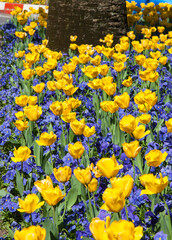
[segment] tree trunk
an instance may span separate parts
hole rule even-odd
[[[63,51],[67,52],[70,42],[70,35],[78,35],[77,44],[91,44],[95,45],[100,44],[99,41],[100,38],[104,38],[106,34],[114,34],[114,43],[117,43],[120,37],[126,34],[127,28],[126,0],[50,0],[49,3],[48,24],[47,27],[47,38],[49,41],[49,48],[52,50]]]

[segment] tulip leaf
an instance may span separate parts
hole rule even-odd
[[[9,236],[12,240],[14,237],[14,233],[7,225],[8,233]]]
[[[2,189],[1,191],[0,189],[0,197],[3,197],[7,195],[9,193],[7,192],[6,191]]]
[[[17,188],[21,196],[23,195],[24,188],[23,184],[23,180],[18,170],[16,170],[16,182]]]
[[[161,211],[160,216],[160,221],[161,231],[162,231],[166,234],[168,235],[168,240],[171,240],[170,235],[171,235],[169,231],[170,227],[169,224],[170,224],[168,220],[169,219],[167,214],[166,216],[164,212],[163,214]]]
[[[53,167],[51,163],[48,161],[45,163],[45,172],[47,175],[51,175],[53,171]]]
[[[49,219],[48,218],[44,221],[43,226],[46,230],[46,236],[45,240],[57,240],[58,238],[58,228],[56,228],[55,224]]]
[[[34,142],[34,146],[33,150],[35,157],[36,155],[36,160],[35,158],[37,166],[41,166],[42,162],[43,153],[43,149],[41,145],[40,147],[36,142]]]
[[[77,199],[78,193],[78,189],[76,187],[72,187],[74,188],[71,188],[67,195],[66,200],[67,202],[66,205],[67,203],[66,207],[67,205],[67,210],[70,210],[73,205],[74,205]]]

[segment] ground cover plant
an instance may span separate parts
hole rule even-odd
[[[135,2],[127,2],[128,24],[130,28],[126,36],[122,37],[119,44],[113,45],[113,35],[109,34],[100,40],[100,45],[94,46],[84,44],[77,46],[77,36],[70,36],[71,43],[68,54],[60,52],[51,51],[47,46],[48,42],[45,37],[47,15],[43,9],[22,12],[18,7],[12,12],[13,18],[11,22],[2,26],[3,43],[0,51],[1,57],[0,67],[1,71],[0,90],[1,107],[0,112],[0,156],[1,180],[0,201],[2,225],[6,228],[8,233],[6,239],[22,240],[27,239],[65,239],[128,240],[151,239],[172,239],[171,211],[172,205],[172,100],[172,33],[170,29],[172,25],[172,6],[168,4],[141,4],[141,8],[137,7]],[[38,13],[38,20],[32,20],[32,13]]]

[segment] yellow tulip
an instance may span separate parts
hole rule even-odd
[[[92,178],[91,182],[88,184],[88,188],[89,192],[95,192],[97,188],[98,184],[98,182],[96,178]]]
[[[125,175],[125,176],[121,178],[117,178],[115,177],[110,179],[110,180],[112,187],[112,188],[119,189],[124,193],[125,199],[127,196],[128,198],[132,190],[134,182],[133,178],[129,175]]]
[[[131,115],[126,115],[128,116],[124,116],[121,120],[120,119],[119,126],[121,130],[126,132],[130,134],[134,131],[138,124],[138,123],[135,117]]]
[[[50,109],[53,113],[54,115],[59,116],[62,114],[63,110],[63,103],[58,101],[55,101],[57,102],[53,102],[50,106]]]
[[[70,37],[70,41],[73,42],[75,42],[77,39],[77,35],[73,35],[75,36],[71,35]]]
[[[103,84],[104,85],[108,85],[113,83],[113,77],[109,76],[105,76],[107,77],[104,77],[100,79]]]
[[[41,93],[44,89],[45,87],[45,83],[42,83],[38,84],[34,86],[32,86],[33,90],[37,93]]]
[[[53,206],[57,205],[65,196],[65,193],[63,196],[61,189],[60,190],[59,186],[54,187],[56,188],[47,188],[41,191],[41,194],[43,198],[47,203],[48,205]]]
[[[149,114],[141,114],[143,115],[139,116],[139,121],[144,124],[148,124],[149,123],[151,119],[151,115]]]
[[[100,103],[100,106],[103,111],[108,112],[115,113],[118,109],[119,108],[116,102],[112,101],[104,101]]]
[[[17,58],[21,58],[25,55],[25,51],[19,51],[15,53],[15,57]]]
[[[106,76],[109,70],[109,66],[105,64],[103,65],[99,65],[98,68],[100,72],[101,75]]]
[[[28,99],[28,104],[31,105],[35,105],[36,104],[38,99],[37,96],[29,96]]]
[[[44,201],[43,201],[39,203],[39,197],[35,194],[28,194],[24,200],[20,199],[20,198],[18,199],[19,205],[20,208],[16,210],[20,211],[18,212],[32,213],[42,206],[44,205]]]
[[[123,165],[119,165],[117,161],[116,160],[115,156],[113,154],[112,158],[103,158],[98,161],[97,164],[96,164],[98,168],[102,174],[104,176],[108,178],[114,177],[118,174],[119,170],[123,168]]]
[[[34,74],[35,73],[34,70],[33,70],[29,68],[26,69],[22,71],[22,75],[25,80],[29,80]]]
[[[172,131],[172,118],[171,118],[167,121],[165,121],[165,124],[167,128],[168,133],[171,133]]]
[[[155,150],[151,150],[148,154],[145,155],[145,158],[147,162],[148,167],[149,166],[157,167],[164,161],[165,161],[166,158],[168,154],[167,152],[161,153],[161,151],[156,149]]]
[[[155,176],[152,174],[145,174],[139,177],[140,180],[142,185],[145,187],[145,190],[142,190],[140,195],[147,194],[154,194],[161,193],[168,184],[169,182],[168,183],[168,178],[166,175],[163,179],[161,172],[160,174],[160,179]]]
[[[70,112],[72,113],[64,114],[62,115],[61,118],[63,121],[69,123],[75,120],[76,118],[76,112]]]
[[[124,143],[122,144],[123,148],[123,150],[128,158],[135,158],[138,154],[140,151],[142,147],[138,145],[140,144],[139,143],[138,141],[134,141],[129,143]]]
[[[62,68],[64,73],[69,74],[69,73],[73,73],[74,72],[76,68],[76,64],[75,64],[71,62],[67,64],[65,63]]]
[[[114,102],[117,103],[117,104],[120,108],[125,109],[129,107],[130,99],[130,97],[128,93],[126,92],[123,93],[123,94],[119,96],[115,96],[114,98]]]
[[[71,177],[72,172],[70,167],[66,166],[65,167],[61,167],[57,169],[56,168],[52,169],[54,170],[54,175],[56,179],[60,182],[64,183],[68,181],[69,181],[69,180]]]
[[[85,119],[81,119],[80,121],[76,120],[72,121],[70,124],[70,126],[73,132],[77,135],[82,135],[84,131],[85,125]]]
[[[114,62],[114,67],[111,68],[115,69],[117,72],[121,72],[124,68],[125,69],[124,63],[122,62]]]
[[[135,129],[132,133],[135,139],[141,139],[150,133],[150,130],[147,130],[145,133],[145,126],[144,125],[140,125],[135,128]]]
[[[28,100],[28,96],[24,95],[22,95],[20,96],[15,98],[15,103],[20,106],[23,107],[27,105]]]
[[[24,113],[29,120],[32,121],[37,121],[40,117],[42,113],[42,108],[37,105],[32,106],[32,105],[29,106],[24,108]]]
[[[93,59],[92,57],[90,61],[93,65],[98,66],[100,64],[101,60],[101,56],[100,55],[96,55]]]
[[[122,85],[126,87],[130,87],[131,86],[133,82],[131,77],[128,77],[128,79],[122,81]]]
[[[95,126],[92,126],[91,128],[86,125],[84,129],[83,135],[88,138],[89,137],[91,137],[94,133],[95,135]]]
[[[15,148],[13,153],[14,155],[14,157],[11,157],[11,160],[14,162],[23,162],[27,160],[27,159],[31,157],[31,150],[26,146],[22,146],[17,149]]]
[[[162,56],[164,57],[159,58],[159,62],[163,65],[166,65],[168,58],[166,56]]]
[[[68,85],[63,88],[64,93],[69,96],[73,95],[76,91],[77,91],[78,87],[75,87],[71,84]]]
[[[35,68],[36,74],[39,76],[43,76],[45,73],[46,72],[44,68],[40,66],[39,66]],[[44,85],[45,87],[45,84]]]
[[[16,37],[23,39],[27,36],[27,33],[23,32],[15,32]],[[26,20],[27,22],[27,19]]]
[[[19,120],[23,120],[24,118],[24,113],[21,111],[17,111],[19,112],[15,113],[15,117]]]
[[[92,219],[91,223],[90,224],[89,228],[95,240],[109,240],[107,233],[106,228],[108,228],[110,224],[110,217],[108,217],[110,216],[106,217],[106,222],[102,220],[101,220],[97,217]]]
[[[45,229],[40,227],[41,226],[31,226],[27,228],[23,228],[21,231],[17,230],[14,235],[14,240],[26,240],[30,239],[35,240],[45,240],[46,235],[46,231]]]
[[[89,81],[89,83],[87,85],[91,88],[95,90],[97,90],[103,88],[103,85],[101,80],[99,79],[94,79],[93,81]]]
[[[102,209],[113,212],[120,212],[123,208],[125,204],[125,197],[123,191],[122,191],[119,189],[111,188],[107,188],[104,192],[102,198],[105,202],[101,207],[101,209]]]
[[[70,97],[68,100],[68,101],[71,105],[71,108],[74,109],[78,108],[81,104],[81,101],[78,99],[77,99]]]
[[[14,124],[19,131],[23,131],[27,129],[29,126],[28,125],[28,121],[24,120],[26,121],[19,120],[16,120],[16,122],[14,122]]]
[[[68,144],[68,150],[70,154],[73,158],[78,159],[82,156],[85,150],[85,149],[81,142],[76,142],[74,145],[70,144]]]
[[[91,181],[92,177],[90,168],[88,167],[85,169],[80,169],[79,167],[76,169],[74,169],[74,174],[78,181],[85,185],[85,186],[89,184]]]
[[[70,113],[72,109],[72,105],[70,101],[66,99],[63,103],[62,101],[63,112],[61,113],[64,115],[66,115]]]
[[[105,91],[107,95],[111,96],[114,95],[115,91],[116,93],[116,83],[110,83],[112,84],[108,84],[103,86],[103,90]]]
[[[77,49],[78,45],[74,43],[73,44],[71,43],[69,47],[71,50],[75,51]],[[75,64],[76,64],[76,63],[75,62]]]
[[[46,132],[42,133],[39,140],[36,140],[36,143],[41,146],[49,146],[51,145],[56,141],[57,137],[51,130],[50,134]]]
[[[54,81],[48,81],[47,83],[47,87],[49,91],[55,91],[56,89],[56,82]]]
[[[50,177],[48,176],[46,176],[46,179],[41,180],[37,180],[34,184],[36,188],[37,188],[39,192],[41,192],[46,189],[49,188],[53,188],[53,183]]]

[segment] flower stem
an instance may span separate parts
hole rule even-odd
[[[51,146],[49,146],[50,153],[51,159],[51,163],[53,168],[53,164],[52,155]]]
[[[62,216],[62,218],[64,218],[66,210],[66,188],[65,184],[63,184],[64,188],[65,199],[64,210]]]
[[[169,209],[164,196],[161,194],[163,193],[160,194],[162,198],[164,203],[167,210],[168,215],[169,227],[169,231],[171,237],[172,234],[172,224],[171,220],[170,213]],[[170,239],[171,239],[171,238],[170,237]]]
[[[88,191],[89,202],[89,206],[91,213],[91,217],[94,218],[95,216],[95,214],[94,214],[91,202],[91,199],[89,189]]]
[[[131,159],[133,166],[133,179],[135,179],[135,163],[133,158],[131,158]]]
[[[128,212],[126,202],[125,203],[125,209],[127,221],[129,221],[128,216]]]

